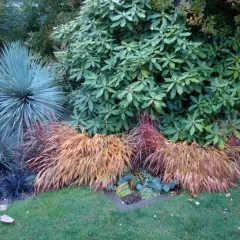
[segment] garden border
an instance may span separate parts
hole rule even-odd
[[[142,208],[144,207],[160,201],[170,199],[170,194],[165,194],[159,195],[150,199],[146,200],[142,200],[136,203],[130,204],[131,205],[126,205],[114,192],[106,191],[104,191],[104,195],[109,199],[110,199],[117,209],[118,209],[122,212],[133,211],[137,209]]]

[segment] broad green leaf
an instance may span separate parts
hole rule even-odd
[[[236,71],[234,73],[234,79],[236,79],[238,77],[239,73],[240,72]]]
[[[174,143],[175,142],[179,139],[179,132],[176,132],[171,139]]]
[[[93,109],[93,103],[89,98],[88,105],[89,109],[92,113]]]
[[[113,21],[118,21],[119,20],[124,16],[120,15],[114,15],[116,16],[112,16],[109,18]]]
[[[181,85],[177,84],[176,86],[178,94],[181,95],[183,94],[183,87]]]
[[[218,143],[219,139],[219,138],[216,134],[213,140],[213,143],[216,144]]]
[[[96,98],[98,98],[102,96],[104,92],[104,89],[103,88],[99,90],[96,95]]]
[[[239,131],[235,130],[234,133],[235,137],[239,139],[240,139],[240,135]]]
[[[128,103],[131,103],[133,99],[133,97],[132,93],[129,92],[127,95],[127,99]]]
[[[160,71],[162,71],[162,69],[160,65],[161,64],[159,64],[156,62],[154,62],[153,65]]]
[[[143,76],[143,77],[148,78],[149,74],[149,72],[145,70],[141,70],[141,72]]]
[[[171,38],[165,38],[164,41],[166,44],[171,44],[175,41],[176,41],[177,38],[175,37]]]
[[[225,145],[223,139],[219,139],[218,146],[220,149],[224,149],[225,147]]]
[[[190,135],[193,136],[195,132],[195,126],[193,124],[190,130]]]
[[[161,102],[155,101],[154,101],[154,105],[156,110],[158,113],[162,113],[162,107]]]
[[[169,127],[168,127],[164,129],[164,133],[168,135],[171,135],[176,133],[177,132],[175,128]]]

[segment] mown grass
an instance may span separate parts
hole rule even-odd
[[[93,193],[87,188],[75,188],[73,189],[64,189],[60,191],[44,193],[33,199],[29,199],[22,202],[17,202],[10,206],[6,213],[15,219],[15,224],[11,226],[0,224],[0,240],[72,240],[76,239],[91,240],[160,240],[180,239],[201,240],[205,239],[210,240],[220,240],[240,239],[240,190],[236,189],[232,190],[230,198],[226,198],[225,194],[203,194],[197,199],[193,199],[186,193],[138,210],[132,212],[120,213],[102,193]],[[197,206],[195,202],[201,203]]]

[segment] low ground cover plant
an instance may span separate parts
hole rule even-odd
[[[0,200],[4,199],[4,198],[9,200],[12,201],[16,199],[24,199],[26,195],[31,194],[33,191],[34,175],[31,174],[26,172],[22,169],[18,169],[12,172],[8,172],[4,177],[0,179]]]
[[[114,191],[123,201],[125,203],[128,205],[142,200],[146,200],[164,193],[171,191],[176,188],[177,184],[177,180],[173,180],[168,184],[164,184],[159,177],[153,177],[151,173],[143,169],[138,169],[138,171],[126,173],[127,174],[118,178],[116,182],[109,184],[107,190]]]

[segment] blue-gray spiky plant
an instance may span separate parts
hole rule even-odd
[[[18,149],[17,144],[17,136],[13,135],[9,136],[5,136],[5,138],[4,139],[0,139],[0,178],[8,172],[10,172],[15,169],[17,168],[18,164],[20,164],[19,166],[21,166],[21,154],[20,149]],[[0,131],[0,136],[2,136],[2,134]]]
[[[29,50],[19,42],[15,42],[4,46],[0,60],[0,131],[4,134],[0,137],[8,136],[11,134],[17,134],[18,140],[22,140],[24,132],[30,127],[36,124],[43,123],[58,119],[62,113],[61,101],[62,103],[63,97],[61,92],[58,88],[53,86],[52,77],[51,73],[47,68],[43,62],[37,60],[33,60],[32,56]]]

